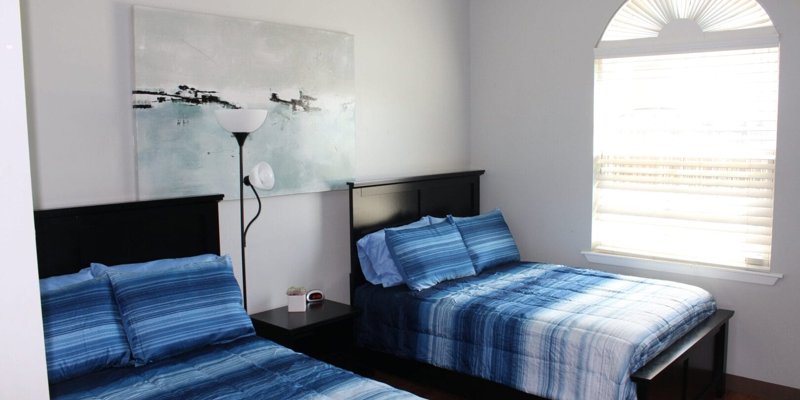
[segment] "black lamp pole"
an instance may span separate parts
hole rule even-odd
[[[259,128],[264,123],[268,110],[249,110],[233,107],[233,109],[220,109],[215,111],[215,117],[222,128],[232,133],[237,141],[239,148],[240,224],[240,231],[242,283],[243,308],[247,310],[248,299],[247,294],[246,271],[246,235],[250,225],[254,222],[260,213],[261,203],[255,188],[244,175],[243,164],[243,148],[248,135]],[[251,186],[256,197],[259,201],[259,211],[245,229],[244,216],[244,185]],[[259,163],[254,170],[258,175],[256,179],[259,188],[271,189],[274,184],[274,177],[270,166],[265,163]],[[263,184],[261,177],[264,173],[269,178],[270,185]]]
[[[240,239],[241,247],[242,283],[243,293],[243,305],[246,312],[247,309],[247,294],[246,271],[246,254],[245,256],[246,238],[244,220],[244,197],[243,193],[244,189],[243,160],[243,149],[244,143],[250,132],[232,132],[237,141],[239,146],[239,175],[240,197],[240,229],[241,235]]]

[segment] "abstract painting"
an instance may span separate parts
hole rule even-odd
[[[141,198],[147,198],[222,193],[229,199],[239,199],[237,141],[216,122],[214,111],[221,108],[268,109],[267,119],[260,129],[250,134],[244,146],[244,174],[260,161],[270,162],[275,172],[275,188],[263,195],[277,195],[342,189],[353,176],[355,124],[353,37],[349,34],[268,22],[134,6],[134,25],[135,88],[133,92],[136,129],[138,191]]]

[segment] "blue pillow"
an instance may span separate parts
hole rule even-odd
[[[429,221],[428,217],[424,217],[419,220],[406,225],[392,228],[383,229],[369,234],[358,240],[357,245],[358,255],[364,276],[370,283],[383,285],[383,287],[389,287],[398,285],[403,283],[403,279],[387,247],[385,233],[388,230],[398,230],[407,229],[429,225]]]
[[[90,280],[94,278],[91,271],[90,267],[86,267],[75,273],[56,276],[40,279],[39,283],[40,285],[40,293],[42,293],[59,289],[78,283]]]
[[[435,224],[443,222],[446,220],[446,217],[439,217],[431,216],[427,216],[428,220],[429,220],[429,224]]]
[[[138,366],[212,344],[229,342],[255,333],[250,319],[242,307],[241,293],[232,272],[230,258],[226,256],[218,260],[175,267],[170,269],[133,273],[118,272],[112,268],[107,272],[112,284],[132,353],[135,365]]]
[[[121,272],[139,272],[144,271],[169,269],[180,266],[201,262],[213,261],[219,259],[221,256],[214,254],[205,254],[201,255],[179,258],[162,259],[140,263],[122,264],[113,266],[109,266],[99,263],[90,263],[92,275],[96,277],[105,275],[110,267],[116,271]]]
[[[53,383],[109,367],[129,365],[131,354],[108,277],[101,277],[77,283],[61,289],[43,292],[41,298],[44,335],[49,382]]]
[[[520,261],[520,252],[499,208],[487,213],[472,217],[448,217],[454,221],[460,232],[476,270],[479,273],[487,268],[506,263]]]
[[[453,222],[449,220],[441,223],[417,228],[402,230],[387,230],[386,239],[388,247],[407,285],[414,290],[422,290],[433,286],[440,282],[461,277],[475,275],[475,269],[459,232]]]

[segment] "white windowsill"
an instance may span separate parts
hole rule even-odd
[[[587,251],[581,252],[588,261],[595,263],[611,265],[635,269],[656,271],[723,279],[765,285],[775,285],[778,279],[782,278],[784,274],[731,269],[718,267],[702,266],[672,262],[655,260]]]

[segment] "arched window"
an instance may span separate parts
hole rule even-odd
[[[592,236],[592,252],[704,266],[718,266],[767,271],[770,264],[777,123],[779,38],[767,14],[755,0],[628,0],[615,15],[596,48],[595,69],[594,150],[594,178]]]

